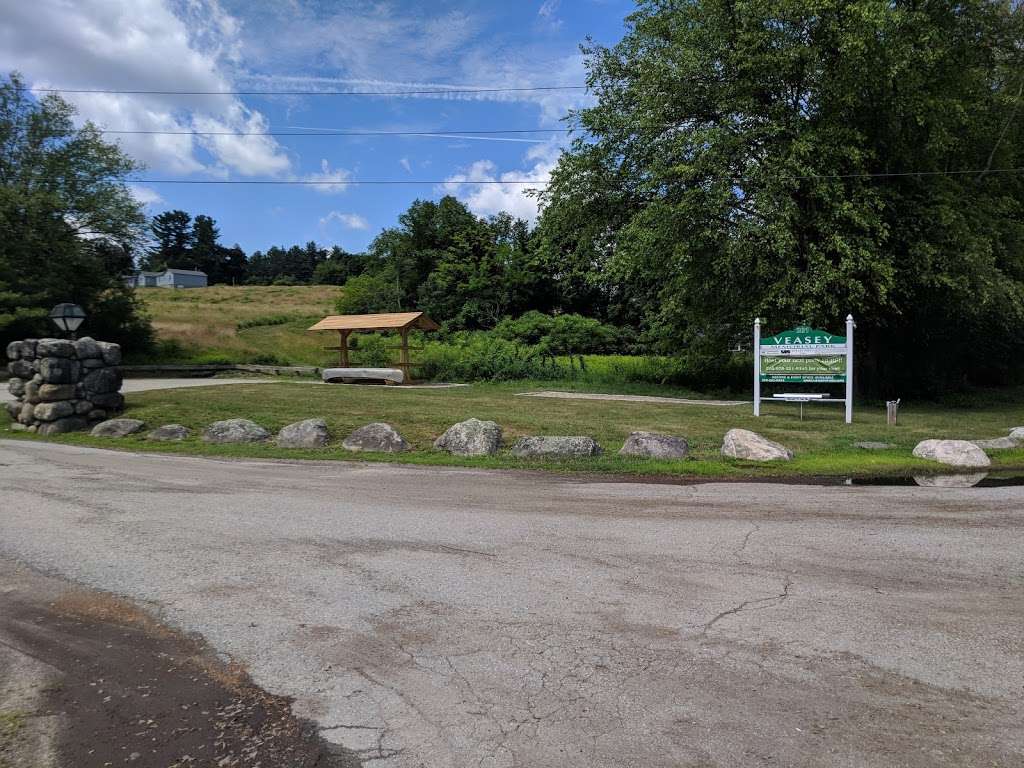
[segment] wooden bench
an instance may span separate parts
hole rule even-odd
[[[395,368],[359,368],[347,367],[345,368],[328,368],[323,370],[322,375],[323,382],[335,383],[382,382],[386,384],[403,384],[406,376],[402,370]]]

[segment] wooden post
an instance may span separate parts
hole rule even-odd
[[[346,330],[340,330],[339,333],[340,337],[339,352],[339,366],[343,368],[349,367],[348,348],[347,342],[350,331]]]
[[[411,368],[408,344],[408,338],[409,328],[402,328],[400,331],[401,342],[400,349],[400,356],[399,367],[403,372],[405,379],[405,383],[411,383]]]

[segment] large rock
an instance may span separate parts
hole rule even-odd
[[[1011,439],[1015,439],[1024,442],[1024,427],[1016,427],[1010,431],[1009,436]]]
[[[24,359],[15,359],[8,362],[8,371],[12,377],[16,377],[24,379],[31,379],[35,372],[32,361]]]
[[[34,412],[35,406],[31,403],[26,402],[20,405],[20,410],[16,418],[17,421],[25,425],[30,425],[34,423],[35,419]]]
[[[434,443],[434,449],[446,451],[454,455],[468,456],[494,455],[502,444],[502,430],[498,423],[471,418],[450,426]]]
[[[74,342],[75,353],[77,358],[83,361],[87,359],[102,359],[102,353],[96,341],[90,337],[84,337]]]
[[[73,402],[76,415],[85,415],[93,410],[93,405],[90,401],[84,400],[77,400]]]
[[[986,478],[988,473],[984,473],[929,475],[915,475],[914,480],[917,485],[924,487],[953,488],[963,488],[975,486]]]
[[[40,401],[46,402],[50,402],[73,399],[75,394],[75,386],[72,384],[43,384],[38,386],[37,396]]]
[[[12,377],[8,382],[8,392],[15,397],[21,397],[24,393],[26,380],[18,377]]]
[[[105,394],[118,391],[122,383],[122,377],[118,370],[111,368],[103,368],[93,370],[86,374],[82,381],[85,393],[96,394]]]
[[[72,384],[78,381],[80,365],[77,360],[61,357],[42,357],[38,363],[38,372],[44,382],[55,384]]]
[[[920,458],[935,461],[951,466],[977,468],[990,466],[991,462],[983,450],[973,443],[965,440],[943,440],[931,439],[920,442],[913,450],[913,456]]]
[[[996,438],[983,440],[976,440],[970,441],[975,445],[983,450],[1002,450],[1013,449],[1021,446],[1022,441],[1009,437],[1000,437]]]
[[[50,357],[54,357],[71,358],[75,356],[75,347],[74,342],[68,340],[51,338],[46,338],[38,340],[36,347],[36,355],[41,358]]]
[[[346,449],[352,451],[383,452],[391,453],[409,450],[410,446],[404,438],[389,424],[377,422],[366,425],[354,431],[343,441],[342,446]]]
[[[87,358],[80,361],[83,369],[89,370],[101,368],[105,367],[106,365],[102,358]]]
[[[188,438],[191,434],[191,430],[183,425],[177,424],[167,424],[159,427],[151,431],[147,436],[149,440],[170,442],[181,441]]]
[[[51,422],[40,424],[37,429],[37,433],[41,435],[50,435],[66,433],[85,429],[88,425],[86,421],[80,417],[75,416],[71,416]]]
[[[118,344],[100,341],[96,343],[100,351],[102,358],[107,365],[112,366],[120,365],[122,358],[121,348]]]
[[[34,406],[33,415],[36,420],[47,422],[53,421],[74,415],[75,409],[73,405],[67,401],[59,401],[57,402],[41,403]]]
[[[264,442],[271,436],[268,431],[251,420],[245,419],[230,419],[213,423],[208,426],[203,435],[203,440],[210,443],[219,444]]]
[[[39,390],[42,385],[33,379],[26,382],[22,398],[25,403],[35,404],[40,402]]]
[[[91,394],[88,399],[97,407],[109,410],[119,411],[123,409],[124,401],[123,395],[118,392],[113,392],[102,394]]]
[[[620,455],[668,459],[681,459],[686,457],[688,453],[688,443],[684,438],[665,435],[651,432],[637,431],[630,434],[619,452]]]
[[[325,421],[318,418],[312,418],[288,425],[281,429],[276,438],[276,442],[279,447],[286,448],[315,449],[325,446],[331,437]]]
[[[146,428],[146,423],[138,419],[126,418],[114,418],[116,419],[107,420],[95,425],[90,434],[95,437],[109,437],[118,438],[127,436],[141,431]]]
[[[21,341],[12,341],[7,346],[5,352],[6,357],[9,361],[18,360],[21,356]]]
[[[785,461],[793,458],[793,452],[780,444],[765,438],[751,431],[743,429],[731,429],[726,433],[721,450],[722,456],[753,461]]]
[[[4,406],[8,413],[11,419],[17,421],[22,408],[22,403],[15,401],[9,401],[4,403]]]
[[[593,438],[584,436],[526,436],[516,441],[512,448],[512,455],[522,458],[531,457],[556,457],[561,458],[598,456],[601,452],[601,448]]]

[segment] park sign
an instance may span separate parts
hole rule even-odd
[[[792,400],[803,395],[818,402],[846,402],[846,423],[852,422],[853,317],[847,316],[845,337],[805,325],[762,337],[760,319],[754,319],[755,374],[755,415],[760,415],[761,383],[845,384],[845,398],[830,398],[811,393],[788,393],[784,399]]]

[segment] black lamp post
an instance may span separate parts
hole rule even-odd
[[[58,328],[68,334],[73,341],[76,337],[75,333],[86,317],[84,310],[78,305],[70,303],[62,303],[55,306],[51,311],[49,316],[52,321]]]

